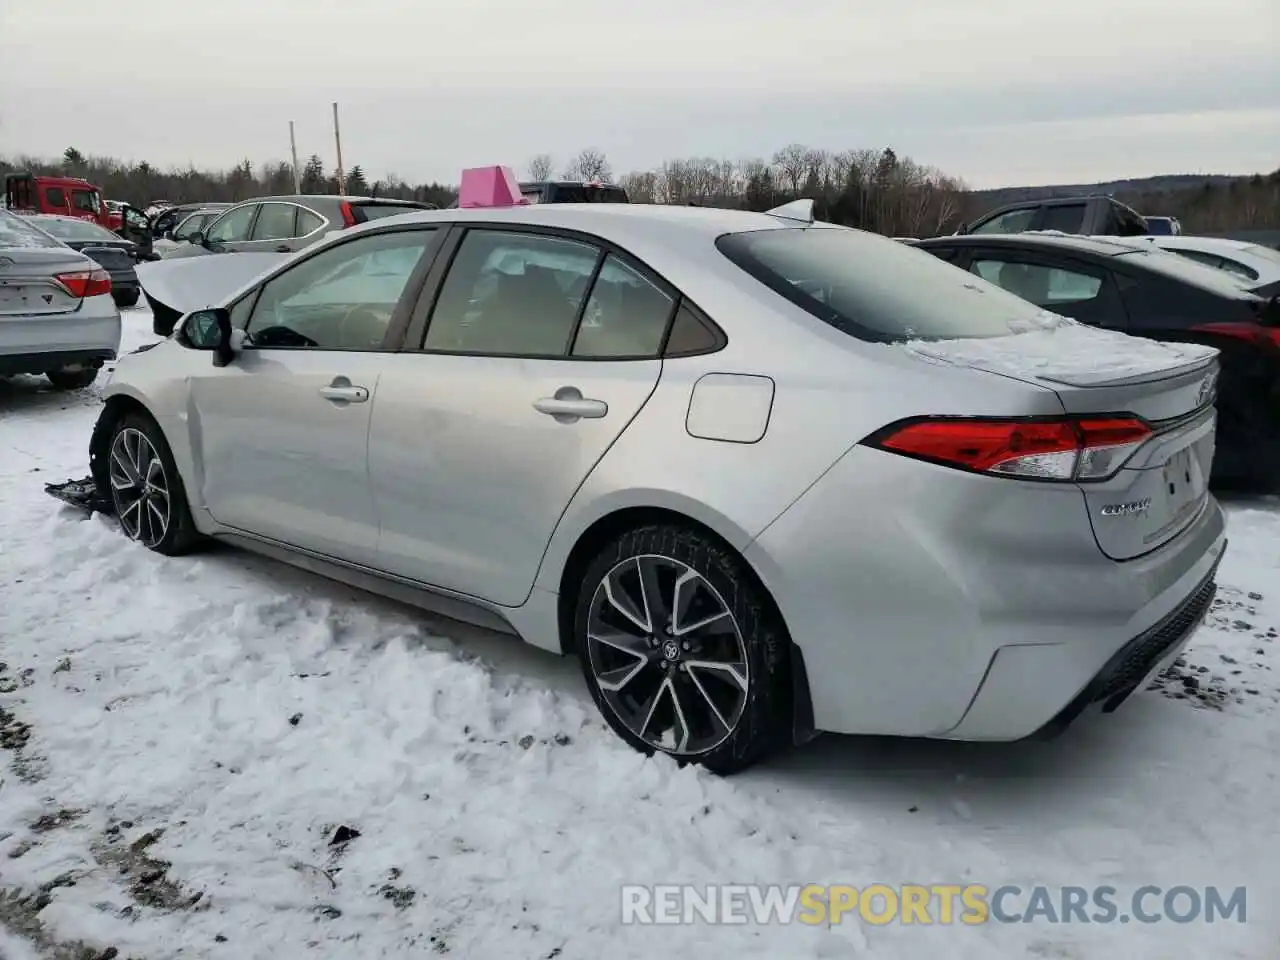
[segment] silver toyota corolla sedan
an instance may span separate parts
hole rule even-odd
[[[90,447],[93,474],[130,538],[167,555],[214,536],[374,591],[514,634],[551,652],[576,654],[601,713],[627,743],[729,773],[818,731],[1001,741],[1055,732],[1088,707],[1113,707],[1180,652],[1209,606],[1224,545],[1224,516],[1206,486],[1214,448],[1216,351],[1132,338],[1067,321],[918,250],[879,236],[813,222],[804,203],[767,213],[603,203],[434,211],[389,218],[342,233],[283,262],[181,322],[172,338],[120,360]]]

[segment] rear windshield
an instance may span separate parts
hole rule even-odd
[[[359,223],[363,223],[383,218],[409,213],[414,211],[428,208],[415,204],[408,203],[400,204],[387,204],[368,203],[364,204],[351,204],[354,219]]]
[[[628,199],[624,190],[618,187],[577,185],[553,185],[550,190],[550,203],[584,203],[589,202],[612,203],[627,203]]]
[[[88,220],[51,218],[36,219],[36,224],[39,228],[61,240],[68,241],[92,241],[117,242],[121,239],[109,231]]]
[[[65,245],[48,234],[36,228],[18,216],[0,210],[0,248],[65,248]]]
[[[1247,281],[1217,267],[1208,265],[1167,250],[1138,248],[1115,255],[1119,263],[1132,263],[1183,283],[1187,283],[1216,294],[1236,299],[1240,298],[1246,287]]]
[[[715,244],[727,258],[769,288],[826,323],[856,338],[877,342],[895,342],[918,339],[966,339],[1002,336],[1011,333],[1011,324],[1033,323],[1043,312],[1041,308],[913,246],[862,231],[832,227],[788,228],[721,235]]]

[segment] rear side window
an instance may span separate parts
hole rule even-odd
[[[9,248],[59,248],[65,245],[50,235],[32,226],[22,218],[0,209],[0,249]]]
[[[1120,265],[1128,264],[1151,270],[1166,277],[1227,297],[1239,297],[1243,288],[1240,280],[1228,272],[1167,251],[1147,249],[1136,249],[1116,255],[1116,262]]]
[[[658,355],[675,300],[614,255],[608,255],[605,260],[592,287],[576,335],[571,353],[575,357],[610,358],[654,357]]]
[[[306,237],[324,225],[326,221],[321,217],[309,209],[299,208],[297,212],[297,236],[302,237]]]
[[[1084,204],[1062,204],[1046,206],[1040,229],[1047,231],[1056,231],[1072,234],[1077,234],[1081,232],[1083,227],[1086,208]]]
[[[765,286],[831,326],[859,339],[875,342],[898,342],[914,339],[964,339],[1009,335],[1012,323],[1030,323],[1043,312],[1038,307],[918,249],[878,235],[834,227],[774,229],[722,235],[715,244],[726,257]]]

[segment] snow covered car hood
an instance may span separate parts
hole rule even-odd
[[[233,295],[259,277],[291,258],[295,254],[261,253],[227,253],[212,256],[181,259],[166,259],[140,264],[136,268],[139,283],[150,299],[183,314],[208,307],[222,305]]]
[[[1151,377],[1164,378],[1174,369],[1202,364],[1219,353],[1215,348],[1192,344],[1162,342],[1096,328],[1045,310],[1030,324],[1011,322],[1009,336],[947,340],[911,340],[901,346],[919,358],[966,366],[1020,379],[1031,378],[1064,385],[1084,387],[1105,383],[1138,382]]]

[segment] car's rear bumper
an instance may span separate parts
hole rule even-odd
[[[119,311],[111,297],[105,295],[84,300],[79,309],[70,313],[46,316],[20,317],[8,316],[0,317],[0,373],[40,373],[74,364],[98,364],[115,358],[119,351],[121,336],[121,323]]]
[[[745,554],[771,591],[803,660],[815,729],[835,732],[1003,740],[1029,737],[1059,717],[1099,678],[1114,678],[1113,659],[1137,638],[1150,639],[1167,619],[1187,615],[1188,603],[1210,579],[1226,545],[1223,511],[1210,496],[1196,522],[1173,541],[1138,559],[1118,563],[1103,556],[1091,532],[1083,494],[1078,489],[972,475],[856,447],[750,545]],[[1175,655],[1194,627],[1157,649],[1143,645],[1153,667]]]

